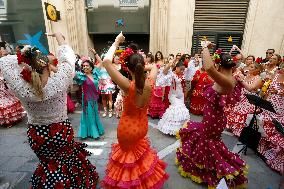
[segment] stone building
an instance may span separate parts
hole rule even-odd
[[[99,50],[106,50],[111,43],[118,32],[122,31],[126,34],[127,43],[134,42],[138,43],[143,50],[154,52],[161,50],[164,54],[181,52],[194,53],[200,49],[200,40],[205,37],[210,40],[215,42],[219,48],[229,50],[233,44],[240,46],[245,55],[251,54],[264,57],[267,48],[274,48],[277,53],[284,54],[284,0],[238,0],[42,0],[41,8],[37,0],[0,0],[0,37],[7,39],[7,33],[11,34],[12,43],[20,39],[19,34],[27,31],[32,33],[35,27],[42,28],[43,21],[46,27],[42,29],[49,33],[60,31],[65,35],[69,43],[78,54],[89,54],[87,46],[93,46]],[[44,2],[54,5],[59,12],[61,19],[57,22],[53,22],[46,19]],[[19,14],[17,10],[21,10],[22,15],[27,14],[32,14],[31,9],[35,10],[35,6],[37,11],[38,16],[33,17],[27,16],[14,19],[12,15]],[[47,37],[49,51],[54,52],[56,48],[56,44],[54,39]],[[12,11],[5,9],[5,4],[9,6],[10,2],[17,8]],[[31,26],[26,29],[22,24]],[[227,41],[231,35],[232,42]],[[1,1],[4,4],[1,10]],[[43,11],[40,16],[39,10]],[[47,43],[45,42],[43,38],[43,44]]]

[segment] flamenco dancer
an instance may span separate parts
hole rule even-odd
[[[3,126],[8,128],[12,127],[15,123],[21,120],[24,116],[24,110],[21,104],[19,99],[9,90],[5,84],[5,81],[0,71],[0,126]],[[0,58],[6,56],[7,56],[8,53],[6,49],[5,42],[1,42],[0,45]]]
[[[204,110],[204,115],[202,123],[194,122],[189,122],[181,129],[177,135],[180,139],[181,145],[177,150],[177,163],[179,166],[179,170],[182,176],[191,178],[194,181],[198,183],[206,183],[209,188],[216,188],[216,186],[222,178],[225,178],[229,187],[237,187],[244,188],[247,181],[245,174],[247,168],[245,162],[237,155],[229,151],[222,141],[221,138],[221,134],[226,125],[226,117],[224,113],[224,105],[238,102],[241,90],[241,85],[236,81],[232,75],[232,68],[235,64],[229,54],[222,54],[215,60],[216,64],[218,61],[217,67],[215,67],[210,55],[209,48],[212,48],[212,43],[208,41],[203,41],[202,44],[203,52],[204,68],[209,75],[215,82],[213,85],[207,87],[203,93],[207,100]]]
[[[158,121],[157,129],[158,129],[165,134],[175,135],[176,133],[182,126],[186,121],[189,121],[190,117],[189,112],[185,105],[184,101],[185,91],[185,78],[184,73],[185,67],[182,61],[179,61],[175,66],[173,60],[172,62],[167,64],[165,68],[159,77],[156,82],[159,86],[163,86],[168,83],[171,83],[169,94],[169,100],[171,105],[169,106],[159,122]],[[173,71],[169,68],[173,67],[174,66],[174,71]],[[186,69],[187,71],[188,73],[188,69]]]
[[[280,68],[272,78],[272,82],[268,90],[268,95],[266,98],[266,100],[270,101],[276,111],[276,114],[265,110],[259,115],[263,115],[263,128],[265,132],[266,136],[261,138],[258,148],[258,152],[265,158],[266,162],[270,167],[278,172],[284,176],[284,138],[276,129],[271,119],[274,118],[281,123],[282,127],[284,124],[284,63],[280,67]]]
[[[154,89],[153,94],[151,98],[149,106],[148,113],[151,118],[161,118],[165,112],[166,108],[165,97],[165,88],[162,87],[157,85],[157,83],[156,82]],[[160,73],[163,71],[164,67],[164,60],[162,52],[158,51],[157,51],[155,55],[155,63],[158,69],[159,69],[159,73],[157,77],[159,77]],[[170,86],[170,84],[167,85]]]
[[[125,51],[129,53],[126,57],[126,65],[133,79],[131,82],[112,66],[111,60],[115,51],[120,43],[124,42],[125,38],[121,32],[116,38],[115,41],[109,49],[103,62],[104,66],[115,83],[117,83],[126,95],[123,102],[124,106],[123,112],[117,130],[118,143],[113,144],[109,161],[106,167],[106,175],[102,182],[103,189],[118,189],[122,188],[141,189],[157,189],[162,188],[164,182],[169,178],[165,171],[166,165],[163,161],[159,159],[155,151],[150,146],[149,141],[144,137],[147,135],[148,125],[147,110],[158,70],[157,70],[156,66],[151,66],[151,71],[147,78],[146,77],[145,72],[143,56],[129,49]]]
[[[234,135],[239,136],[240,136],[242,129],[246,126],[246,122],[248,114],[253,114],[255,106],[250,103],[249,102],[246,97],[245,94],[256,94],[258,90],[262,85],[262,80],[259,74],[261,70],[261,66],[257,63],[253,63],[248,66],[247,71],[248,69],[247,75],[245,76],[241,73],[235,76],[239,78],[240,78],[243,86],[240,99],[241,99],[237,104],[231,107],[230,107],[226,110],[227,114],[227,129],[229,129]]]
[[[203,95],[203,91],[204,87],[212,83],[212,81],[209,77],[208,73],[205,71],[203,67],[200,68],[200,69],[196,71],[194,76],[191,82],[191,86],[192,90],[190,100],[190,113],[197,115],[202,115],[206,101],[205,97]]]
[[[58,72],[50,76],[49,61],[47,57],[41,55],[40,52],[33,47],[27,46],[22,50],[23,54],[11,55],[0,59],[0,68],[2,71],[5,79],[10,87],[15,93],[22,103],[27,112],[28,118],[28,142],[40,161],[31,179],[32,189],[51,188],[80,188],[95,189],[98,177],[95,167],[85,157],[90,154],[83,148],[87,146],[74,141],[74,132],[67,116],[66,98],[66,91],[72,80],[72,75],[75,67],[75,55],[73,51],[65,42],[62,34],[56,33],[51,35],[57,39],[59,47],[58,52]],[[24,65],[22,70],[18,64]]]

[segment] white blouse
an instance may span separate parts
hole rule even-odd
[[[61,45],[58,49],[58,72],[49,77],[47,83],[43,89],[45,98],[43,100],[36,96],[34,91],[30,84],[23,79],[20,74],[21,70],[22,70],[18,64],[17,55],[9,55],[0,59],[0,68],[9,88],[11,89],[20,100],[26,111],[28,116],[28,124],[48,125],[48,124],[61,122],[67,119],[67,107],[66,103],[67,99],[66,92],[68,87],[72,82],[72,77],[75,70],[75,55],[72,49],[67,45]]]

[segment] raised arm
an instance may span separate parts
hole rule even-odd
[[[57,41],[59,46],[57,55],[59,64],[58,65],[58,71],[53,75],[52,79],[53,79],[59,82],[54,82],[58,87],[59,89],[66,90],[71,83],[73,77],[75,73],[75,65],[76,59],[75,54],[71,47],[65,42],[65,39],[63,35],[59,33],[55,33],[55,34],[48,35],[54,37],[55,37]]]
[[[98,65],[97,63],[96,67],[101,68],[102,66],[102,62],[103,62],[100,57],[97,53],[96,50],[90,47],[89,46],[89,50],[94,54],[95,58],[98,62]]]
[[[150,71],[149,75],[148,73],[148,78],[152,79],[154,83],[155,83],[157,76],[159,70],[158,69],[156,65],[154,64],[150,65],[145,65],[145,71]]]
[[[263,84],[261,79],[260,77],[255,80],[252,84],[246,84],[248,83],[244,82],[244,78],[246,78],[240,75],[238,75],[238,77],[245,89],[247,89],[249,91],[253,91],[258,89],[261,88],[262,84]]]
[[[166,66],[163,71],[163,74],[166,75],[168,74],[169,69],[174,67],[175,63],[173,60],[170,60],[168,64],[166,64]]]
[[[202,41],[203,57],[203,61],[204,65],[203,65],[205,70],[208,74],[218,85],[222,87],[223,90],[228,91],[232,90],[233,89],[235,84],[234,85],[233,81],[223,74],[218,71],[215,66],[210,54],[209,49],[213,47],[213,44],[209,41]]]
[[[102,63],[105,68],[114,82],[124,91],[128,91],[130,86],[130,81],[119,72],[112,64],[113,55],[114,55],[116,49],[118,48],[119,44],[124,42],[125,38],[121,32],[116,38],[115,41],[109,49]]]

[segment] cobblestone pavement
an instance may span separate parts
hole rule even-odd
[[[4,184],[9,183],[9,189],[24,189],[29,188],[29,180],[38,162],[37,158],[30,148],[27,142],[26,129],[26,119],[24,121],[9,129],[4,128],[0,128],[0,179],[0,189],[5,189]],[[189,179],[184,178],[179,175],[174,161],[175,157],[175,150],[178,145],[178,143],[174,137],[168,136],[163,134],[154,128],[158,121],[149,118],[149,129],[148,136],[153,146],[157,151],[159,156],[168,163],[167,171],[171,176],[162,189],[197,189],[208,188],[194,183]],[[100,178],[103,178],[104,174],[105,166],[107,162],[109,153],[111,149],[111,144],[116,141],[116,131],[118,120],[114,117],[110,118],[102,118],[102,120],[106,133],[101,139],[97,140],[87,139],[82,141],[89,145],[88,150],[92,152],[92,156],[88,158],[97,168]],[[248,177],[249,182],[248,187],[250,189],[266,189],[270,187],[270,189],[278,189],[281,178],[279,174],[273,171],[258,157],[251,151],[248,151],[247,155],[242,155],[242,158],[245,159],[249,166],[250,167]],[[225,143],[230,150],[237,151],[237,139],[229,133],[225,132],[222,137]],[[69,116],[76,133],[80,122],[80,110]],[[202,117],[191,116],[191,120],[200,121]],[[78,137],[76,140],[80,140]]]

